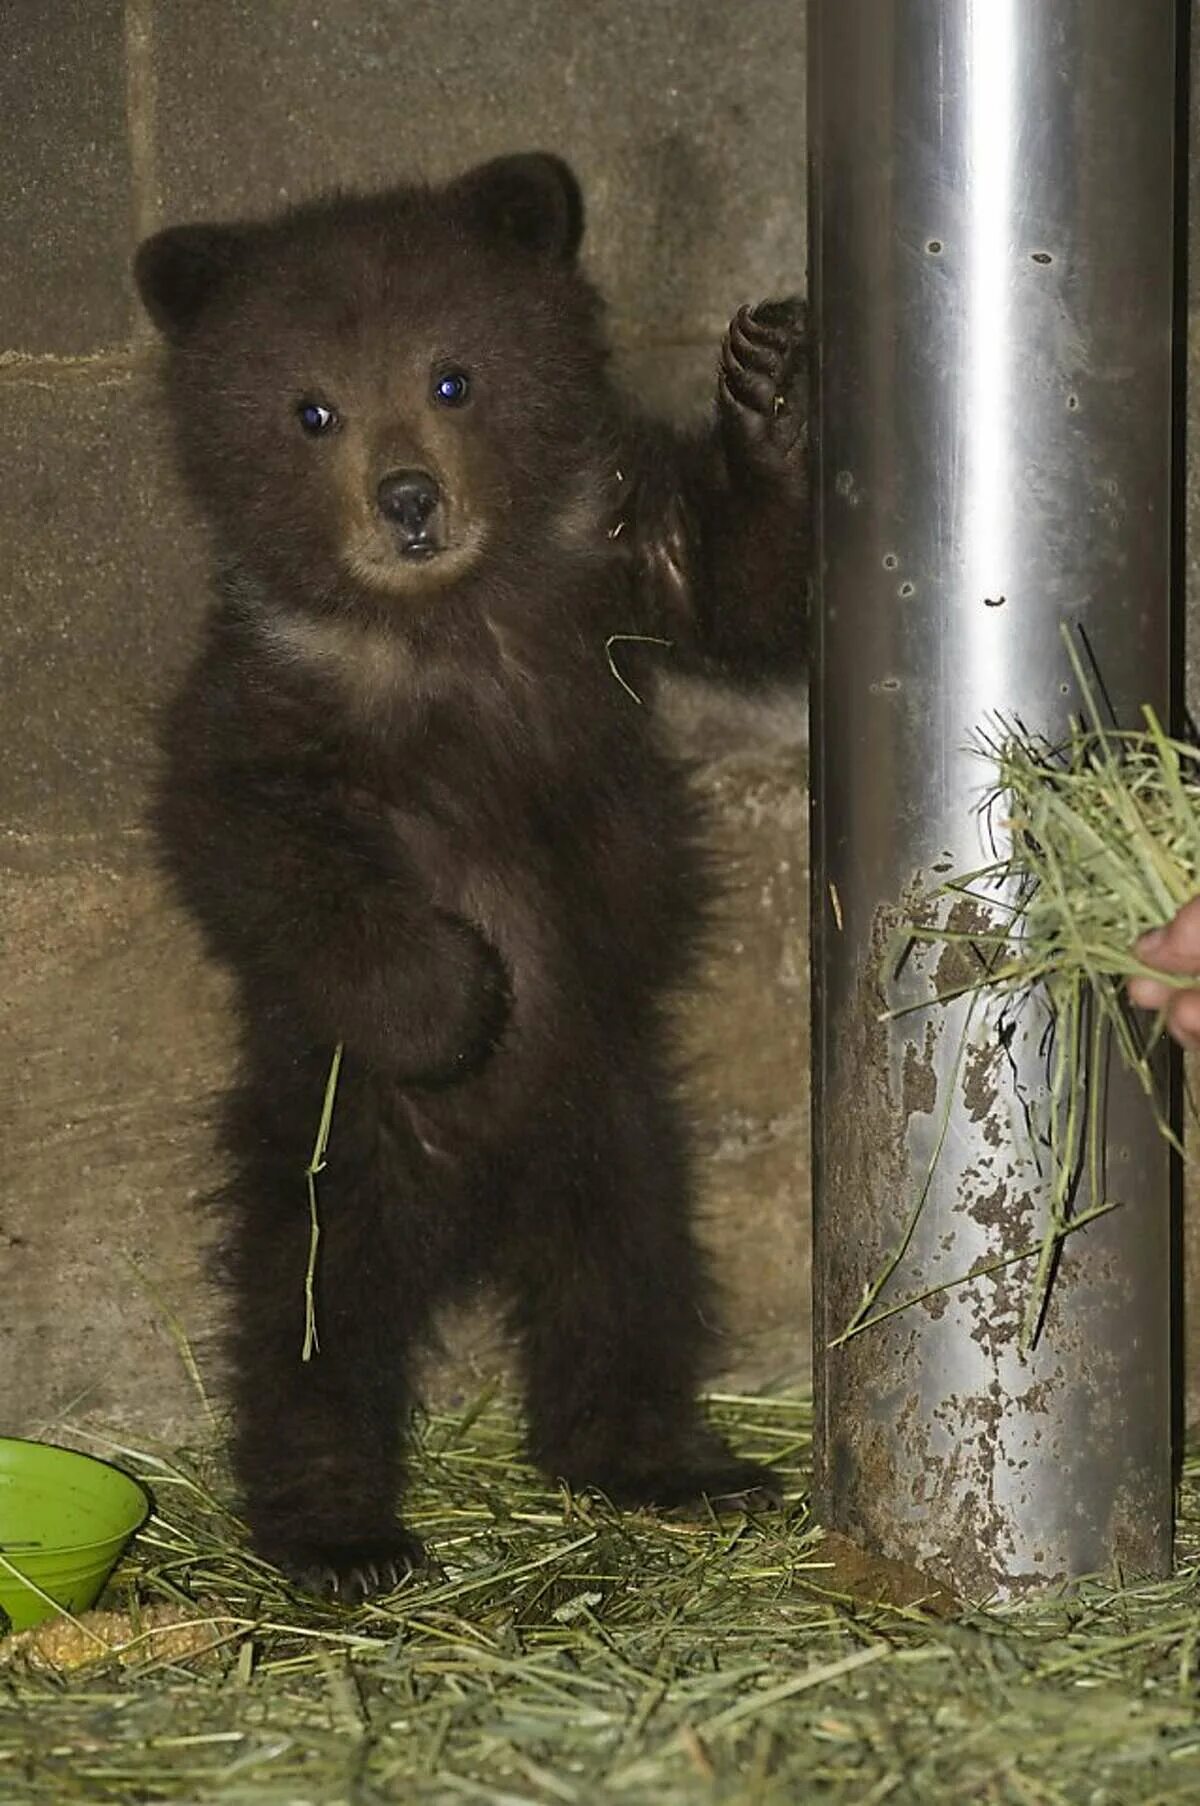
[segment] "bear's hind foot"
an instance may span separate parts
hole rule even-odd
[[[691,1468],[676,1468],[614,1475],[594,1483],[614,1504],[627,1509],[640,1507],[668,1511],[686,1509],[701,1513],[709,1509],[718,1514],[729,1512],[756,1513],[781,1507],[783,1482],[775,1471],[755,1462],[737,1461],[731,1454],[724,1463]]]
[[[719,1511],[759,1511],[780,1506],[784,1487],[780,1476],[768,1466],[736,1457],[720,1437],[705,1429],[682,1434],[673,1449],[665,1439],[652,1449],[595,1450],[591,1455],[556,1463],[542,1459],[543,1469],[564,1475],[576,1489],[594,1488],[619,1508],[673,1510],[688,1506]]]

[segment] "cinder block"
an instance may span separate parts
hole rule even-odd
[[[0,351],[77,355],[124,343],[131,328],[133,302],[127,267],[132,227],[122,0],[6,0],[0,19],[0,229],[5,248],[0,263]]]
[[[203,539],[178,493],[161,415],[148,381],[128,367],[104,382],[64,373],[39,381],[3,382],[7,474],[0,492],[0,541],[6,549],[0,616],[6,694],[11,722],[0,767],[0,816],[10,829],[33,834],[104,834],[138,822],[150,758],[153,707],[191,644],[203,601],[207,560]]]
[[[618,344],[612,363],[613,373],[620,386],[638,406],[653,415],[687,425],[700,424],[710,417],[716,395],[716,374],[723,327],[706,340],[676,345]]]
[[[784,1137],[701,1163],[702,1237],[711,1251],[722,1294],[717,1384],[728,1389],[750,1391],[783,1385],[805,1385],[811,1370],[811,1241],[808,1224],[809,1146],[806,1131],[803,1138]]]
[[[741,719],[741,747],[709,762],[697,775],[713,813],[713,844],[726,889],[713,926],[702,984],[681,1003],[680,1020],[698,1139],[697,1175],[709,1243],[726,1293],[724,1366],[735,1383],[756,1385],[809,1372],[811,1335],[810,1274],[810,1189],[807,758],[803,740],[784,737],[779,719],[769,711]]]
[[[206,1123],[213,1085],[230,1058],[224,981],[199,956],[195,935],[167,905],[138,847],[125,845],[56,867],[0,868],[0,996],[3,1000],[6,1081],[0,1092],[0,1141],[14,1153],[0,1181],[0,1263],[6,1302],[0,1329],[0,1430],[37,1433],[61,1417],[93,1413],[164,1435],[194,1432],[203,1414],[175,1342],[169,1312],[175,1315],[212,1380],[215,1366],[208,1351],[216,1312],[202,1276],[203,1253],[213,1234],[201,1197],[216,1179]]]
[[[696,780],[712,811],[715,864],[725,887],[714,917],[703,984],[684,1000],[683,1018],[698,1055],[691,1085],[700,1105],[705,1152],[726,1158],[778,1137],[808,1138],[808,1045],[809,1041],[807,760],[803,748],[748,748],[701,768]]]
[[[651,343],[712,336],[738,299],[801,285],[805,266],[804,8],[765,0],[664,0],[656,6],[543,0],[412,0],[402,9],[356,0],[332,6],[297,0],[213,0],[203,7],[162,7],[156,17],[160,204],[166,219],[261,210],[335,184],[372,185],[421,174],[436,178],[498,151],[539,146],[562,153],[578,167],[589,202],[589,260],[612,303],[619,334]]]

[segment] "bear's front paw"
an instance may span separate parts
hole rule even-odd
[[[807,318],[804,302],[795,297],[741,308],[730,323],[722,347],[718,384],[718,404],[730,474],[735,479],[763,475],[780,480],[803,475],[807,438],[808,395]]]
[[[395,1531],[371,1538],[341,1542],[318,1540],[264,1546],[262,1553],[302,1590],[320,1598],[350,1605],[394,1591],[409,1574],[431,1565],[423,1544],[414,1536],[397,1525]]]
[[[333,1020],[334,1037],[376,1069],[418,1089],[435,1091],[453,1087],[473,1076],[487,1064],[501,1043],[512,1005],[509,973],[498,950],[467,920],[439,910],[406,939],[398,935],[391,959],[365,963],[342,986],[336,998],[337,1015]]]
[[[463,1082],[485,1066],[499,1046],[510,1015],[512,1000],[510,975],[499,951],[471,922],[453,915],[439,913],[434,920],[438,932],[430,941],[429,987],[422,991],[420,974],[410,974],[406,1001],[415,1034],[407,1039],[402,1068],[406,1081],[419,1089],[440,1090]]]

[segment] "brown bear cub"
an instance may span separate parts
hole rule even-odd
[[[231,1291],[236,1466],[256,1547],[305,1586],[349,1599],[392,1587],[422,1552],[395,1515],[414,1358],[438,1307],[490,1284],[506,1302],[522,1361],[530,1452],[545,1473],[633,1505],[770,1491],[772,1475],[734,1457],[705,1421],[697,1398],[715,1322],[710,1282],[692,1232],[689,1148],[664,1005],[692,973],[711,892],[697,803],[642,704],[656,658],[746,679],[799,662],[807,559],[802,322],[794,302],[741,311],[725,337],[713,429],[690,439],[637,417],[609,383],[598,298],[575,264],[583,217],[575,179],[556,158],[504,157],[446,185],[304,204],[266,222],[167,229],[140,247],[135,272],[146,307],[168,342],[167,383],[185,470],[215,534],[216,599],[203,648],[166,720],[156,833],[171,880],[239,987],[240,1077],[225,1107],[224,1273]],[[337,1044],[344,1048],[321,1198],[314,1309],[320,1351],[302,1360],[309,1225],[305,1177]]]

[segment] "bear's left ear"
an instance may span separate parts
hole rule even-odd
[[[155,325],[169,339],[182,340],[233,273],[241,258],[245,236],[232,227],[189,225],[164,229],[139,245],[134,262],[135,280],[144,305]]]
[[[536,256],[563,263],[574,261],[582,237],[584,220],[582,196],[575,175],[564,161],[548,153],[528,153],[497,158],[474,169],[451,185],[465,198],[470,212],[482,229]]]

